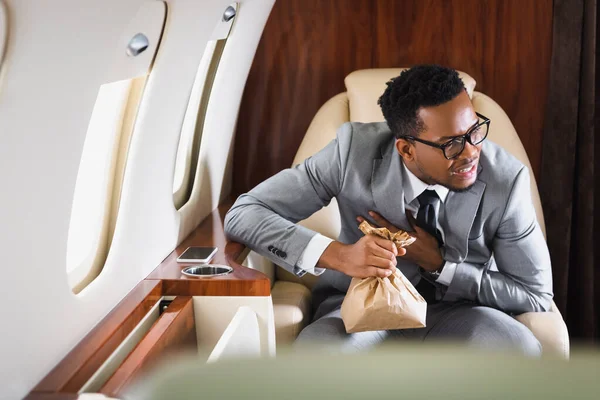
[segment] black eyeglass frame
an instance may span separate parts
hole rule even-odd
[[[413,136],[406,135],[399,137],[406,139],[413,140],[442,150],[445,158],[449,160],[455,159],[457,157],[463,152],[467,141],[472,145],[475,146],[483,142],[487,137],[489,133],[489,127],[491,120],[483,115],[476,112],[476,115],[480,118],[484,120],[470,129],[463,135],[455,137],[442,144],[437,143],[420,139]],[[462,139],[462,148],[456,155],[452,157],[448,157],[446,154],[445,149],[457,140],[459,140]],[[486,133],[482,140],[476,143],[471,142],[471,135],[475,130],[483,125],[487,125]]]

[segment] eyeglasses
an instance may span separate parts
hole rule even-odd
[[[442,150],[446,159],[450,160],[459,156],[463,151],[465,147],[465,143],[468,141],[471,145],[477,145],[483,142],[486,138],[488,134],[490,122],[490,119],[478,113],[476,114],[481,120],[466,133],[464,135],[458,136],[442,144],[437,143],[424,140],[411,136],[402,136],[402,138],[416,141]]]

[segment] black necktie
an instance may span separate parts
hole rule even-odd
[[[437,227],[436,205],[440,200],[436,192],[432,190],[425,190],[422,194],[417,197],[420,204],[416,220],[417,226],[418,226],[436,238],[440,247],[443,243],[441,234]],[[416,286],[416,288],[429,304],[435,303],[436,286],[424,278],[422,276],[420,281]]]
[[[436,206],[440,201],[440,200],[437,194],[434,190],[426,190],[416,198],[419,200],[420,205],[417,216],[416,223],[420,227],[438,240],[438,244],[439,246],[443,245],[442,235],[437,228],[437,223]]]

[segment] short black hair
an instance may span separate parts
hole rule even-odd
[[[385,91],[378,101],[386,121],[396,138],[404,136],[417,136],[426,129],[422,120],[418,117],[417,112],[421,107],[428,107],[440,105],[453,99],[466,89],[456,70],[438,65],[418,65],[402,72],[398,77],[389,80]]]

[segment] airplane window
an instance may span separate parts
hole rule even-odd
[[[176,208],[180,209],[190,198],[197,166],[204,119],[213,82],[224,45],[225,40],[209,41],[199,65],[182,127],[178,148],[175,169],[173,188],[174,203]]]
[[[138,108],[146,81],[146,76],[105,84],[100,87],[87,131],[78,173],[69,228],[67,248],[67,270],[68,282],[74,293],[78,293],[99,274],[105,262],[113,235],[126,156]]]
[[[107,82],[99,88],[86,133],[75,187],[68,234],[66,265],[68,283],[74,293],[78,294],[98,276],[104,267],[113,239],[126,163],[137,114],[159,45],[164,26],[167,9],[166,3],[162,1],[143,2],[126,26],[114,47],[113,57],[104,60],[107,66]]]
[[[185,115],[180,137],[175,165],[175,169],[173,185],[173,199],[175,207],[179,210],[190,199],[195,180],[199,160],[200,148],[205,117],[213,84],[227,39],[237,11],[237,3],[233,3],[225,11],[223,15],[217,23],[212,35],[213,40],[208,42],[199,64]]]

